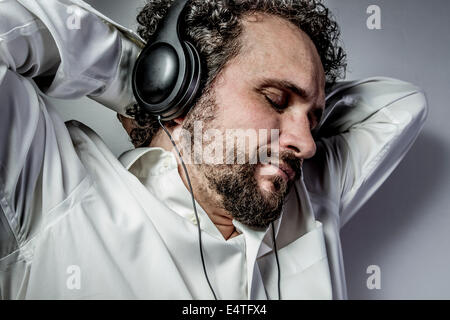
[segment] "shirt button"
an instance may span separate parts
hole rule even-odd
[[[166,169],[168,169],[170,165],[170,164],[169,160],[165,160],[163,163],[163,167]]]
[[[191,222],[195,225],[197,225],[197,220],[195,216],[196,215],[191,215],[191,219],[190,217]]]

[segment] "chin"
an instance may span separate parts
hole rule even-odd
[[[283,174],[275,173],[271,175],[265,175],[257,174],[255,178],[257,182],[258,187],[261,194],[265,199],[269,203],[274,202],[283,201],[291,189],[293,182],[287,179]]]
[[[274,185],[273,181],[272,181],[266,177],[267,178],[265,178],[258,180],[258,186],[261,192],[264,194],[269,196],[277,191]]]

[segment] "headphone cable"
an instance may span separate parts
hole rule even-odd
[[[187,182],[189,187],[193,205],[195,215],[197,223],[199,244],[199,247],[202,264],[203,269],[205,277],[215,300],[217,300],[217,297],[213,289],[208,276],[205,263],[203,252],[200,224],[196,207],[195,200],[192,187],[188,173],[180,152],[175,143],[171,135],[162,123],[161,120],[161,116],[158,116],[158,122],[169,138],[175,149],[181,162],[183,168],[186,175]],[[278,296],[278,300],[281,300],[280,272],[280,268],[277,248],[275,236],[275,231],[273,222],[271,223],[272,231],[272,238],[277,267],[277,274],[278,278],[277,282]]]
[[[274,249],[275,256],[276,260],[278,277],[277,282],[278,296],[278,300],[281,300],[281,295],[280,276],[280,268],[278,255],[276,242],[275,235],[274,225],[272,221],[271,225],[272,229],[272,238]]]
[[[171,135],[162,123],[161,120],[161,116],[158,116],[158,121],[160,125],[165,132],[168,136],[175,149],[177,152],[178,156],[181,160],[182,166],[186,175],[187,182],[190,190],[195,215],[197,223],[200,254],[203,268],[204,274],[211,291],[214,297],[214,300],[217,300],[217,297],[213,289],[207,274],[207,272],[204,259],[202,243],[200,223],[197,212],[196,208],[195,199],[193,193],[193,191],[187,169],[183,160],[181,154],[174,141]]]

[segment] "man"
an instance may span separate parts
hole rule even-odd
[[[131,69],[143,43],[138,36],[111,21],[80,1],[56,0],[9,0],[0,2],[0,94],[2,105],[0,132],[0,291],[2,298],[120,298],[211,299],[213,290],[219,299],[346,299],[346,291],[339,230],[392,172],[414,141],[426,117],[426,101],[419,89],[402,81],[385,78],[376,78],[333,84],[344,64],[344,55],[337,45],[338,28],[318,1],[191,1],[186,11],[186,34],[198,48],[207,67],[203,91],[189,113],[165,125],[180,145],[185,159],[188,150],[178,128],[194,134],[197,122],[221,134],[228,129],[278,130],[280,170],[267,171],[268,164],[235,163],[231,164],[191,163],[188,167],[198,211],[205,265],[212,288],[204,276],[198,243],[197,225],[186,179],[168,138],[155,121],[136,105],[130,89]],[[126,128],[139,148],[125,153],[118,161],[93,131],[78,122],[63,123],[45,97],[75,98],[86,95],[118,112]],[[171,2],[157,0],[149,2],[138,17],[141,35],[147,41]],[[267,142],[241,150],[247,157],[268,146]],[[67,21],[76,10],[80,28],[71,28]],[[193,144],[205,147],[194,135]],[[127,114],[135,117],[136,121],[126,119]]]

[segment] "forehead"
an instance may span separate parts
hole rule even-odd
[[[304,89],[314,95],[321,95],[325,85],[325,77],[323,67],[318,53],[314,44],[306,33],[290,22],[280,17],[264,14],[254,14],[243,19],[242,50],[236,62],[242,75],[249,80],[261,78],[276,78],[291,82]]]

